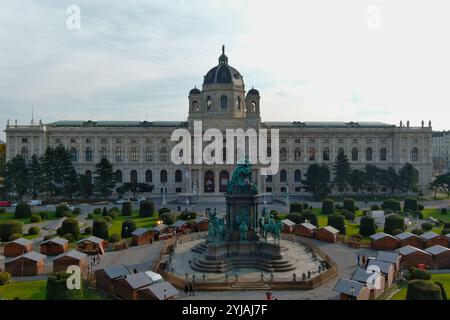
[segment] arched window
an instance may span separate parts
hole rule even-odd
[[[162,147],[160,150],[160,161],[162,162],[166,162],[167,160],[167,149],[166,147]]]
[[[152,149],[149,147],[147,147],[145,151],[145,161],[149,162],[153,161]]]
[[[101,158],[107,158],[108,154],[107,156],[107,151],[106,147],[102,147],[100,151]]]
[[[138,160],[138,156],[137,149],[136,147],[132,147],[130,150],[130,160],[132,161],[136,161]]]
[[[206,106],[207,110],[211,110],[212,106],[212,100],[210,96],[208,96],[207,99]]]
[[[27,161],[28,161],[29,157],[29,151],[27,147],[23,147],[21,151],[21,155],[24,160]]]
[[[85,171],[85,175],[86,177],[88,182],[91,184],[93,183],[92,174],[93,173],[89,170],[87,170]]]
[[[385,148],[381,148],[380,151],[380,161],[386,161],[387,159],[387,149]]]
[[[221,109],[227,109],[228,103],[228,99],[226,95],[222,95],[221,98]]]
[[[78,156],[77,149],[73,147],[70,149],[70,153],[71,161],[73,162],[77,162],[78,160]]]
[[[323,161],[329,161],[330,159],[330,149],[327,147],[325,147],[323,151]]]
[[[85,161],[88,162],[92,162],[93,160],[93,154],[92,149],[91,147],[87,147],[85,151]]]
[[[198,101],[193,101],[192,104],[192,111],[197,112],[199,111],[199,108]]]
[[[135,184],[138,183],[138,175],[136,170],[132,170],[130,173],[130,182]]]
[[[280,171],[280,182],[284,183],[287,182],[287,171],[283,169],[283,170]]]
[[[418,162],[419,158],[419,152],[417,148],[415,146],[411,151],[411,161],[414,162]]]
[[[309,150],[309,161],[315,161],[316,154],[315,156],[315,154],[316,152],[314,147],[310,147]]]
[[[225,170],[223,171],[221,171],[219,175],[219,191],[222,192],[226,192],[228,183],[229,181],[229,173]]]
[[[301,182],[301,171],[299,170],[295,170],[294,179],[295,182]]]
[[[180,170],[176,170],[175,173],[175,182],[177,183],[181,183],[182,181],[182,171]]]
[[[340,154],[344,154],[344,150],[341,146],[338,150],[338,156]]]
[[[152,181],[152,172],[151,170],[147,170],[145,174],[145,182],[147,183],[151,183]]]
[[[122,183],[123,179],[123,175],[121,170],[117,170],[115,173],[115,178],[117,183]]]
[[[252,101],[251,104],[251,112],[256,112],[256,107],[257,105],[255,101]]]
[[[300,148],[296,148],[294,154],[294,160],[297,161],[301,161],[301,150]]]
[[[160,173],[160,182],[163,183],[167,183],[167,172],[166,170],[162,170]]]
[[[273,180],[273,176],[271,175],[267,175],[266,182],[272,182]]]
[[[121,147],[117,147],[115,150],[115,161],[117,162],[121,162],[122,160],[122,151]]]
[[[370,147],[366,149],[366,161],[372,161],[372,147],[371,149]]]
[[[205,172],[204,179],[204,192],[209,193],[214,193],[215,191],[215,176],[213,171],[208,170],[208,171]]]
[[[287,161],[287,152],[286,148],[281,148],[280,151],[280,161]]]
[[[239,95],[236,100],[236,110],[241,110],[241,99]]]
[[[352,161],[358,161],[358,150],[356,147],[352,149]]]

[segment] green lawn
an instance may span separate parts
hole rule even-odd
[[[121,230],[123,221],[128,220],[130,219],[135,221],[137,226],[137,228],[150,228],[154,227],[157,223],[158,218],[156,217],[148,217],[144,218],[140,217],[138,213],[133,213],[133,215],[131,216],[117,216],[119,217],[113,219],[111,222],[109,230],[109,234],[121,234]]]
[[[14,282],[0,287],[0,298],[7,300],[11,300],[18,296],[22,300],[45,300],[46,290],[46,280],[36,280],[38,281]],[[84,300],[104,300],[108,298],[98,294],[92,290],[85,288],[84,296]]]
[[[14,212],[7,212],[9,213],[4,213],[0,214],[0,223],[9,220],[15,220],[14,217]],[[38,212],[33,212],[33,214],[38,214],[42,212],[46,212],[48,215],[48,219],[46,220],[54,220],[59,219],[55,217],[55,212],[53,211],[40,211]],[[20,221],[25,224],[29,224],[30,222],[30,218],[25,218],[21,219],[17,219],[17,221]]]
[[[423,212],[424,218],[425,219],[429,218],[431,216],[436,219],[441,220],[445,222],[450,222],[450,213],[443,215],[441,213],[441,209],[439,208],[426,208],[421,212]]]
[[[433,274],[432,276],[432,280],[436,282],[438,281],[443,283],[446,293],[449,294],[450,292],[450,274]],[[392,297],[391,296],[391,300],[405,300],[406,296],[407,289],[407,285],[403,285],[397,293]]]

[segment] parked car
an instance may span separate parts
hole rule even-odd
[[[140,196],[140,197],[129,199],[133,202],[135,202],[139,203],[144,201],[147,199],[143,196]]]
[[[0,207],[9,207],[11,206],[11,202],[6,200],[1,200],[0,203]]]
[[[30,200],[26,202],[29,204],[27,205],[34,206],[41,206],[42,204],[42,200]]]
[[[131,200],[126,199],[119,199],[114,203],[117,204],[122,204]]]

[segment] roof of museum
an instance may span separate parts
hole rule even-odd
[[[90,121],[69,121],[65,120],[63,121],[58,121],[51,123],[47,124],[47,126],[58,127],[182,127],[187,125],[187,123],[182,121],[155,121],[151,122],[145,121]]]
[[[276,122],[264,122],[264,125],[268,127],[289,127],[296,128],[300,127],[315,128],[385,128],[394,127],[396,126],[380,122],[306,122],[296,121],[292,122],[282,121],[278,121]]]

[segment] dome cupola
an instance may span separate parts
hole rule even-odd
[[[204,78],[203,86],[213,85],[217,84],[222,85],[233,85],[243,87],[244,85],[243,78],[239,71],[229,65],[228,64],[228,58],[225,54],[225,48],[226,47],[222,46],[222,53],[219,59],[219,64],[213,68],[208,71]]]

